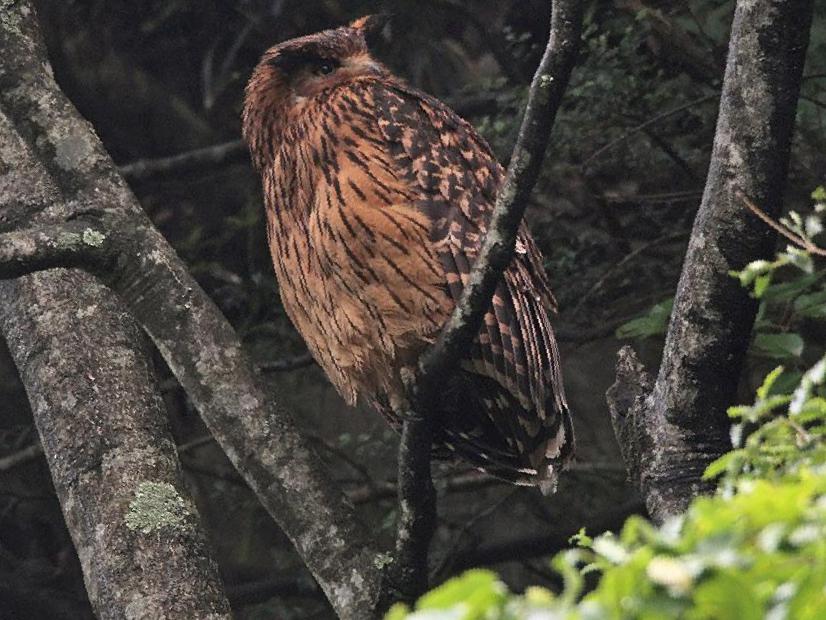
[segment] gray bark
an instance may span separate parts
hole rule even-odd
[[[86,247],[98,250],[100,274],[148,333],[226,454],[291,540],[341,618],[365,618],[374,616],[382,579],[367,532],[286,411],[270,398],[231,327],[142,211],[88,124],[82,120],[51,78],[31,3],[21,0],[3,8],[0,21],[0,105],[17,129],[17,136],[4,126],[0,158],[4,170],[19,165],[6,144],[24,142],[49,175],[42,185],[31,176],[13,184],[21,194],[4,199],[4,230],[27,228],[43,203],[50,203],[36,223],[57,224],[69,218],[89,224]],[[57,297],[38,299],[45,317],[59,301]]]
[[[771,253],[775,240],[774,233],[747,210],[738,195],[740,191],[775,216],[780,212],[788,165],[790,147],[812,12],[812,0],[739,0],[735,12],[712,157],[702,201],[687,250],[658,376],[653,381],[628,347],[621,352],[616,382],[607,395],[615,428],[631,478],[639,485],[651,515],[657,520],[682,512],[694,496],[711,488],[700,478],[708,464],[730,448],[727,408],[733,403],[756,312],[756,303],[729,273]]]
[[[164,417],[165,413],[144,343],[143,335],[112,294],[88,275],[75,271],[55,270],[0,284],[0,326],[23,379],[56,489],[83,570],[87,591],[96,615],[102,618],[230,618],[229,607],[214,560],[210,556],[195,508],[182,480],[180,466]]]
[[[60,504],[80,560],[90,601],[100,618],[229,618],[229,607],[215,562],[211,558],[195,507],[183,482],[175,446],[167,427],[164,408],[148,355],[145,337],[114,295],[89,275],[80,271],[54,270],[0,283],[0,326],[27,391]],[[40,221],[46,209],[53,215],[65,214],[58,189],[24,142],[3,109],[0,113],[0,230],[17,217]]]

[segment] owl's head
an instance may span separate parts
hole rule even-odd
[[[280,124],[288,121],[290,115],[300,112],[311,100],[334,87],[365,76],[381,77],[387,75],[387,69],[370,56],[367,41],[386,24],[386,17],[379,15],[371,15],[359,19],[346,26],[288,40],[267,50],[256,67],[246,87],[243,117],[243,133],[255,156],[256,149],[264,136],[275,137]]]

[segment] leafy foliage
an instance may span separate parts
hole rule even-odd
[[[593,539],[582,532],[575,538],[578,546],[558,554],[551,562],[564,581],[560,593],[536,587],[514,594],[491,571],[473,570],[453,579],[421,598],[413,611],[399,604],[387,614],[387,620],[476,620],[641,618],[651,620],[672,618],[811,619],[826,617],[826,354],[804,372],[792,376],[780,365],[765,377],[752,404],[729,408],[735,449],[714,462],[704,475],[720,480],[716,495],[696,499],[685,514],[658,527],[639,517],[628,518],[619,535],[607,533]],[[809,252],[789,246],[772,261],[756,261],[734,275],[762,301],[763,329],[756,337],[753,353],[798,365],[806,345],[800,335],[790,330],[797,322],[823,318],[824,291],[821,274]],[[793,213],[784,224],[809,242],[821,229],[822,204],[807,219]],[[624,329],[628,335],[648,335],[665,307],[661,307]],[[776,303],[784,307],[785,331],[778,329]],[[586,575],[598,577],[594,588],[586,592]],[[813,196],[819,203],[826,194],[820,188]]]

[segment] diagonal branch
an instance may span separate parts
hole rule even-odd
[[[487,233],[459,302],[437,341],[421,358],[416,382],[420,391],[432,382],[436,386],[447,371],[455,368],[475,337],[504,270],[513,258],[518,229],[540,170],[555,118],[575,62],[580,39],[582,12],[582,3],[577,0],[554,0],[552,4],[551,26],[548,44],[531,84],[524,115],[504,182],[499,191]]]
[[[738,190],[735,194],[743,203],[748,209],[764,222],[768,226],[800,248],[805,250],[811,254],[823,257],[826,256],[826,250],[819,247],[809,240],[796,234],[791,230],[770,216],[761,209],[742,192]]]
[[[20,197],[8,199],[4,191],[0,231],[30,226],[36,214],[38,224],[68,225],[70,233],[81,239],[60,239],[56,229],[40,228],[28,245],[12,232],[0,244],[8,260],[8,276],[55,266],[62,260],[72,265],[84,256],[90,260],[84,265],[119,295],[120,301],[149,335],[230,460],[296,548],[340,617],[355,619],[374,617],[382,580],[366,528],[289,414],[273,397],[243,349],[236,333],[142,210],[100,142],[52,79],[33,8],[28,0],[20,0],[5,10],[0,25],[0,107],[10,122],[0,125],[0,169],[14,173],[17,179],[3,188],[13,187]],[[17,164],[25,158],[36,159],[45,179],[35,178]],[[47,203],[46,193],[59,195],[60,209]],[[47,255],[42,261],[36,253],[39,248]]]
[[[406,599],[415,598],[427,584],[427,553],[435,521],[435,503],[430,471],[430,455],[432,436],[426,415],[449,374],[456,368],[475,337],[504,270],[513,258],[517,233],[542,163],[555,117],[576,59],[581,30],[582,4],[579,0],[553,0],[549,40],[530,87],[525,112],[505,180],[499,192],[486,236],[459,301],[436,342],[420,359],[416,375],[408,385],[409,411],[401,412],[403,421],[402,448],[399,454],[399,518],[395,561],[390,568],[390,579]]]
[[[193,617],[230,618],[230,611],[217,570],[184,482],[144,335],[110,290],[84,272],[60,269],[0,283],[0,337],[4,337],[30,400],[33,418],[41,441],[0,461],[0,472],[44,453],[96,615],[105,619],[139,614],[146,617]],[[0,110],[0,221],[5,223],[23,215],[30,226],[70,212],[44,166],[21,137],[3,106]],[[46,225],[32,233],[6,233],[0,242],[0,261],[18,275],[27,264],[41,269],[82,258],[89,247],[98,247],[100,233],[75,221],[55,230]],[[7,57],[6,34],[0,26],[0,58]],[[4,15],[1,25],[15,24],[15,13]]]

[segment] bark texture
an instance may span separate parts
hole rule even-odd
[[[96,614],[102,618],[230,618],[229,607],[214,560],[210,555],[196,511],[183,482],[174,444],[165,422],[165,415],[142,334],[113,294],[85,273],[57,269],[0,284],[0,324],[25,385],[61,506],[83,569],[87,591]]]
[[[775,216],[781,209],[793,127],[812,12],[811,0],[740,0],[736,7],[711,161],[702,202],[692,231],[656,382],[650,377],[628,347],[621,352],[616,383],[607,394],[615,428],[631,478],[639,485],[651,515],[660,520],[683,511],[692,498],[710,487],[700,477],[709,463],[730,448],[727,408],[733,403],[755,316],[757,304],[729,273],[771,253],[775,239],[774,233],[747,210],[738,196],[740,191]]]
[[[95,135],[52,80],[31,4],[22,0],[3,7],[0,22],[0,104],[7,119],[2,128],[0,159],[4,173],[20,164],[9,147],[26,147],[48,174],[39,180],[27,175],[21,184],[19,175],[0,186],[4,196],[15,187],[20,193],[4,199],[2,228],[16,231],[39,223],[48,227],[69,220],[89,223],[86,246],[97,258],[93,265],[149,334],[227,455],[289,537],[341,618],[367,618],[375,614],[381,575],[365,529],[287,413],[269,397],[232,328],[188,272],[175,253],[148,220]],[[58,297],[45,296],[37,300],[45,314],[56,311]],[[76,294],[92,288],[91,279],[73,287]],[[31,217],[44,204],[49,205],[35,222]],[[26,253],[26,248],[14,243],[12,251]],[[43,445],[50,451],[47,435]]]
[[[80,560],[90,601],[98,618],[230,618],[229,605],[196,512],[182,478],[175,445],[167,427],[165,412],[148,354],[144,335],[114,295],[87,273],[71,270],[54,270],[0,283],[0,326],[25,385],[60,503]],[[0,121],[0,231],[17,221],[36,222],[69,214],[57,185],[26,143],[3,104]],[[4,13],[3,28],[20,24]]]

